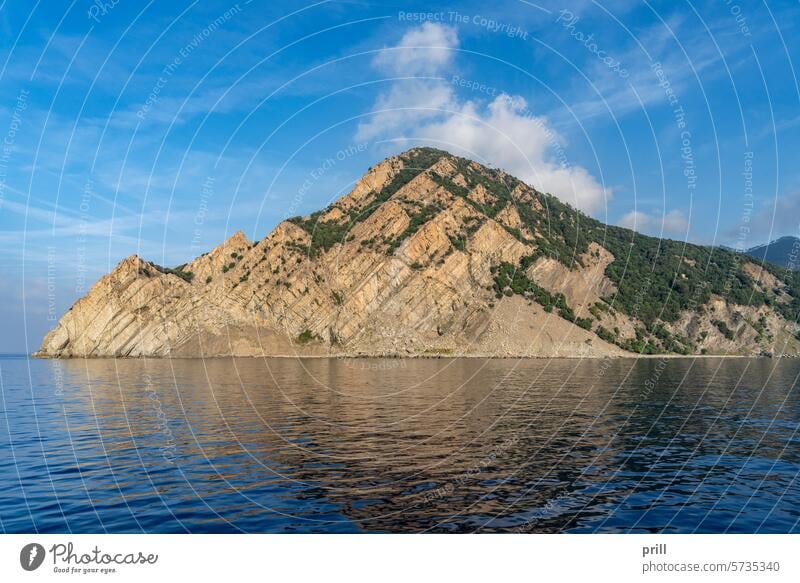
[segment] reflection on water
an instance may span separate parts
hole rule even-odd
[[[410,360],[262,359],[46,361],[0,358],[3,415],[0,421],[0,525],[5,532],[363,532],[367,531],[686,532],[799,532],[800,508],[800,406],[796,391],[800,362],[728,359],[671,360]]]

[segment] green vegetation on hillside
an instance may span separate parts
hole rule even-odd
[[[528,231],[539,235],[535,241],[536,249],[532,255],[523,259],[522,270],[540,257],[549,256],[572,268],[581,262],[580,256],[588,251],[590,242],[597,243],[612,253],[616,259],[606,268],[605,275],[617,286],[617,293],[607,299],[611,307],[639,319],[649,327],[658,321],[671,322],[676,321],[682,311],[695,309],[707,303],[713,293],[732,303],[748,306],[770,305],[791,322],[800,319],[800,283],[797,273],[766,263],[766,269],[785,283],[792,298],[788,303],[775,303],[773,294],[757,290],[752,279],[741,269],[744,257],[732,251],[642,235],[631,230],[601,223],[551,195],[533,191],[533,196],[543,209],[538,211],[533,204],[520,202],[511,194],[516,187],[527,188],[521,181],[497,170],[489,169],[476,170],[467,159],[455,158],[457,167],[467,181],[468,188],[461,187],[442,177],[434,178],[490,217],[494,216],[508,204],[513,204]],[[481,183],[493,198],[490,205],[479,205],[466,198],[470,190]],[[531,243],[514,229],[506,229],[524,243]]]
[[[728,340],[733,340],[735,336],[733,331],[729,328],[725,322],[720,320],[715,319],[711,321]]]
[[[387,254],[393,254],[395,250],[399,247],[401,243],[418,231],[420,227],[426,223],[442,210],[437,204],[428,204],[416,213],[411,215],[409,224],[404,231],[395,237],[387,240],[388,245]]]
[[[307,344],[313,341],[322,339],[319,336],[313,333],[310,330],[306,329],[296,338],[297,344]]]
[[[521,268],[504,262],[497,266],[491,267],[495,282],[493,288],[497,298],[507,295],[519,294],[532,299],[544,307],[545,311],[550,312],[556,307],[558,314],[571,322],[575,321],[573,310],[569,307],[563,294],[553,294],[538,285],[527,277]]]
[[[462,198],[483,216],[461,232],[449,235],[454,250],[467,251],[469,237],[490,217],[495,217],[509,205],[514,205],[522,224],[519,229],[504,227],[512,236],[535,249],[516,266],[505,263],[493,267],[495,292],[497,296],[520,294],[586,329],[593,329],[603,339],[635,352],[650,353],[665,351],[683,353],[693,350],[696,339],[670,335],[664,324],[675,322],[685,310],[701,310],[714,294],[733,304],[758,307],[769,306],[788,320],[796,322],[800,317],[800,274],[771,264],[764,264],[766,270],[783,282],[789,300],[776,301],[779,293],[759,285],[741,268],[747,257],[731,251],[642,235],[631,230],[601,223],[551,195],[539,192],[500,170],[481,167],[464,158],[450,157],[464,181],[429,172],[430,177],[453,194]],[[579,267],[593,242],[606,249],[615,257],[604,272],[617,291],[589,308],[593,318],[577,318],[562,295],[549,293],[525,276],[526,269],[541,257],[555,258],[569,268]],[[402,155],[405,165],[382,190],[375,193],[368,207],[351,210],[337,220],[321,222],[320,218],[333,207],[314,213],[307,218],[296,217],[289,220],[304,229],[312,237],[307,252],[314,257],[343,241],[354,225],[366,219],[381,205],[422,172],[429,169],[447,153],[433,148],[417,148]],[[439,212],[438,205],[431,203],[418,207],[406,229],[394,238],[374,238],[360,243],[373,250],[376,243],[385,245],[385,252],[391,254]],[[622,339],[618,330],[609,330],[594,323],[610,311],[622,313],[640,322],[635,339]],[[486,191],[485,205],[472,200],[468,195],[480,184]],[[717,326],[727,338],[735,334],[719,319]],[[760,336],[766,334],[762,322],[752,324]]]
[[[311,235],[311,242],[307,249],[309,256],[313,258],[322,252],[326,252],[336,244],[343,242],[348,232],[354,225],[367,219],[374,211],[414,178],[434,164],[447,153],[431,148],[418,148],[407,152],[404,156],[406,164],[380,192],[376,193],[375,198],[367,208],[350,210],[346,219],[339,219],[335,221],[323,221],[319,219],[333,207],[312,213],[308,218],[300,217],[293,217],[287,220],[302,228]]]
[[[191,283],[194,277],[194,273],[190,271],[185,271],[186,264],[184,264],[174,268],[167,268],[159,267],[160,271],[164,273],[169,273],[175,275],[180,278],[187,282]]]

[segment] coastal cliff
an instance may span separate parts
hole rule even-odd
[[[317,214],[285,220],[261,241],[250,241],[240,231],[209,252],[176,269],[165,268],[130,255],[79,299],[45,338],[37,357],[357,356],[411,356],[596,357],[662,353],[681,354],[794,355],[800,351],[797,321],[800,291],[796,273],[724,250],[653,238],[596,221],[550,195],[538,191],[502,171],[431,148],[416,148],[372,166],[351,192]]]

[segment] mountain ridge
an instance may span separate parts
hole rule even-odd
[[[623,228],[605,225],[504,172],[431,148],[414,148],[376,164],[358,181],[352,191],[320,211],[281,222],[266,238],[253,243],[239,231],[208,253],[172,270],[132,257],[126,258],[77,302],[45,338],[37,356],[248,356],[271,355],[345,356],[619,356],[641,354],[797,354],[799,349],[797,318],[800,307],[800,287],[793,273],[768,264],[758,265],[727,251],[643,236]]]
[[[744,253],[762,261],[767,261],[779,266],[795,270],[800,269],[800,238],[793,236],[782,236],[765,244],[752,247],[743,252]]]

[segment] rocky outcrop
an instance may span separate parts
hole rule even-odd
[[[336,355],[571,357],[624,356],[626,343],[641,336],[644,324],[635,316],[614,309],[613,299],[618,290],[605,272],[618,259],[598,242],[591,242],[569,267],[542,247],[552,243],[546,222],[534,220],[551,207],[544,195],[498,171],[431,149],[414,149],[372,167],[351,192],[323,211],[280,223],[266,238],[252,243],[240,231],[209,252],[176,269],[166,269],[132,255],[121,262],[70,309],[44,339],[38,357],[148,356],[157,357]],[[690,338],[698,353],[790,353],[798,348],[795,326],[766,307],[742,307],[713,296],[703,311],[688,310],[665,328],[677,338]],[[756,286],[770,287],[777,303],[793,300],[775,276],[752,264],[744,267]],[[517,265],[529,288],[520,290],[498,285],[498,267]],[[555,298],[556,309],[541,298]],[[570,219],[560,210],[559,221]]]

